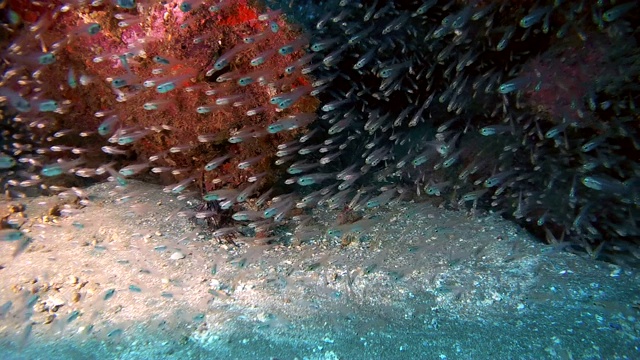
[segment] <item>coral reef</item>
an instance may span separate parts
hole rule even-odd
[[[181,195],[196,182],[206,202],[216,201],[222,210],[232,209],[239,225],[216,230],[222,236],[233,232],[266,234],[291,218],[298,224],[293,236],[298,243],[318,235],[301,211],[319,204],[346,211],[348,221],[328,230],[330,238],[365,232],[374,220],[362,213],[400,199],[432,197],[453,208],[488,209],[516,220],[547,241],[591,254],[619,259],[637,251],[640,182],[638,116],[640,60],[637,43],[638,3],[566,1],[334,1],[326,4],[268,1],[270,8],[280,8],[304,26],[304,31],[292,30],[277,10],[261,9],[246,1],[169,1],[165,3],[56,1],[40,10],[36,21],[21,13],[26,25],[6,24],[9,34],[1,94],[18,116],[4,119],[5,133],[21,141],[3,143],[2,169],[7,190],[49,183],[49,178],[67,174],[100,179],[106,174],[124,186],[127,177],[169,176],[166,191]],[[202,218],[208,215],[199,211],[187,214]]]
[[[637,258],[639,169],[638,88],[640,58],[637,43],[639,11],[636,3],[535,2],[515,3],[504,1],[470,2],[429,1],[341,2],[332,11],[300,15],[298,7],[291,10],[298,19],[311,18],[319,20],[307,24],[307,31],[314,34],[310,47],[319,57],[312,73],[317,79],[337,78],[321,96],[323,114],[316,124],[316,142],[348,143],[340,155],[341,166],[323,168],[328,172],[337,171],[341,177],[326,188],[339,193],[332,198],[336,207],[348,204],[349,209],[371,208],[381,205],[371,183],[398,189],[416,189],[418,194],[440,198],[446,206],[490,209],[515,220],[545,240],[575,250],[622,262],[631,251]]]
[[[18,114],[5,121],[5,135],[23,141],[21,134],[30,137],[29,151],[25,153],[25,144],[3,143],[7,159],[13,159],[3,178],[12,196],[21,196],[20,188],[80,185],[78,178],[101,180],[106,176],[124,185],[131,176],[170,183],[166,190],[179,194],[193,185],[203,193],[225,188],[243,188],[254,193],[273,183],[276,172],[273,162],[278,145],[293,140],[298,128],[314,118],[298,114],[315,112],[317,100],[308,95],[310,81],[300,71],[305,40],[297,40],[301,34],[285,22],[278,11],[262,11],[246,1],[223,1],[215,5],[202,2],[166,2],[142,1],[131,7],[109,2],[51,2],[22,7],[19,1],[9,2],[7,9],[25,22],[5,25],[7,35],[2,93],[11,109]],[[268,104],[276,94],[298,93],[296,100],[282,106]],[[268,137],[267,126],[281,120],[292,123]]]

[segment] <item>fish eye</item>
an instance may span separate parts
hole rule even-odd
[[[95,23],[89,26],[88,30],[87,30],[90,35],[96,35],[101,30],[101,26],[99,24]]]
[[[291,103],[291,101],[287,99],[286,99],[279,102],[278,107],[282,109],[287,108]]]
[[[48,65],[54,63],[56,59],[54,55],[50,53],[46,53],[48,54],[41,55],[38,59],[39,64],[44,65]]]
[[[293,48],[289,46],[287,46],[279,49],[279,53],[282,55],[287,55],[291,53],[292,53]]]
[[[279,132],[282,128],[282,126],[274,124],[268,126],[268,132],[273,133]]]
[[[192,8],[192,7],[189,3],[185,2],[183,2],[179,7],[181,11],[186,12],[190,11]]]
[[[117,88],[122,87],[126,85],[126,81],[123,79],[114,79],[112,82],[113,86]]]
[[[136,5],[135,0],[117,0],[117,6],[127,9],[132,9],[136,7]]]

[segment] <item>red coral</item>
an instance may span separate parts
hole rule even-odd
[[[583,106],[586,97],[595,91],[595,83],[603,74],[609,70],[605,55],[606,48],[599,46],[597,42],[593,42],[570,48],[558,53],[551,51],[535,58],[525,66],[522,74],[534,80],[525,96],[532,104],[550,115],[551,120],[561,122],[563,118],[580,110]]]
[[[266,158],[248,172],[236,169],[238,163],[258,154],[274,154],[278,143],[294,138],[294,133],[248,139],[249,146],[235,146],[226,142],[232,131],[250,126],[260,129],[291,113],[316,110],[317,100],[305,97],[288,109],[280,112],[268,102],[271,97],[290,90],[290,83],[309,84],[299,70],[291,75],[283,75],[283,70],[297,60],[304,52],[282,56],[276,53],[258,67],[249,66],[249,60],[270,49],[277,49],[300,36],[280,18],[258,22],[258,11],[245,0],[241,0],[215,13],[210,12],[206,3],[186,13],[179,10],[179,1],[140,6],[136,9],[126,10],[106,4],[98,7],[87,6],[56,14],[56,21],[50,23],[42,35],[43,43],[49,45],[62,41],[64,47],[56,52],[57,62],[40,70],[43,81],[41,96],[53,98],[69,104],[66,114],[54,115],[56,129],[71,128],[77,131],[94,131],[103,120],[92,115],[98,110],[114,110],[119,116],[119,127],[140,129],[164,126],[173,130],[155,132],[130,146],[141,159],[166,150],[173,146],[192,145],[188,152],[170,154],[156,165],[168,165],[197,172],[211,159],[230,152],[234,154],[228,165],[212,172],[205,172],[205,181],[209,181],[225,173],[232,173],[232,186],[237,185],[250,173],[268,171],[274,161]],[[247,74],[260,69],[273,69],[275,75],[271,82],[278,83],[277,88],[256,83],[241,88],[237,83],[238,78],[219,84],[214,78],[226,72]],[[239,44],[243,44],[243,39],[262,32],[269,34],[266,39],[252,44],[232,58],[229,65],[209,78],[206,74],[216,60]],[[153,88],[142,87],[144,80],[179,76],[176,90],[161,94]],[[233,105],[215,106],[209,114],[198,114],[196,107],[214,103],[218,97],[243,93],[246,99]],[[92,36],[67,37],[70,30],[89,22],[99,23],[102,31]],[[70,68],[77,76],[88,75],[94,80],[90,85],[72,88],[66,85]],[[106,144],[106,139],[87,138],[82,145],[96,147],[97,161],[106,161],[99,148]],[[120,27],[115,15],[119,13],[138,17],[139,23],[125,28]],[[132,83],[116,90],[107,79],[125,77]],[[197,135],[211,133],[221,134],[213,143],[199,143]],[[162,110],[144,111],[143,104],[159,100],[164,105]],[[171,66],[162,66],[151,59],[156,55],[172,59]],[[246,116],[247,111],[265,105],[267,110],[255,116]],[[45,10],[53,11],[63,2],[55,0]],[[272,32],[271,20],[281,27],[277,33]],[[122,56],[126,51],[134,54],[123,62]],[[163,74],[152,74],[158,68],[163,68]],[[117,93],[126,101],[116,102]],[[193,76],[179,78],[192,70]],[[206,90],[216,91],[214,96],[207,95]],[[184,90],[187,86],[194,87],[190,93]],[[28,38],[35,34],[25,33]]]

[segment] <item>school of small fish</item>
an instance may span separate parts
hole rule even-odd
[[[176,181],[164,189],[180,197],[198,187],[205,202],[217,201],[221,209],[233,212],[234,225],[216,229],[214,235],[270,233],[278,225],[291,223],[298,242],[317,235],[303,211],[316,206],[357,211],[377,208],[414,195],[440,197],[450,206],[492,209],[527,226],[551,242],[567,241],[588,252],[606,242],[605,250],[623,252],[640,237],[640,137],[636,104],[640,101],[640,53],[637,42],[640,5],[635,1],[467,1],[443,0],[385,1],[337,1],[305,27],[304,34],[256,51],[256,45],[278,38],[289,8],[266,10],[250,21],[255,31],[238,43],[223,49],[198,69],[184,68],[169,53],[147,54],[147,46],[161,35],[139,33],[126,50],[94,56],[93,62],[116,68],[106,80],[119,109],[93,109],[99,121],[91,132],[52,126],[54,116],[73,116],[82,99],[58,99],[40,90],[48,68],[61,66],[67,75],[67,83],[55,85],[64,91],[105,81],[64,62],[69,41],[102,36],[104,25],[90,16],[92,10],[111,8],[119,28],[139,26],[147,9],[172,8],[178,26],[186,29],[204,18],[192,14],[221,15],[238,4],[229,0],[198,0],[169,2],[108,0],[54,2],[49,15],[26,25],[2,54],[4,61],[0,92],[7,108],[18,115],[3,118],[0,167],[4,189],[15,197],[30,187],[50,188],[52,178],[73,176],[109,180],[126,187],[127,178],[169,173]],[[243,126],[223,136],[228,144],[249,149],[262,138],[285,140],[271,154],[258,151],[246,159],[221,151],[190,168],[177,158],[196,158],[204,145],[220,146],[220,133],[191,133],[191,141],[171,145],[146,158],[132,158],[132,147],[160,134],[178,133],[175,126],[163,123],[142,127],[124,120],[127,110],[143,94],[155,94],[137,108],[156,113],[171,108],[204,116],[242,107],[244,117],[232,119]],[[42,35],[64,12],[84,12],[83,23],[69,27],[67,37],[47,44]],[[366,231],[375,222],[366,217],[353,223],[336,225],[325,233],[332,238]],[[178,92],[211,99],[190,109],[171,96]],[[135,73],[137,63],[149,57],[157,66],[150,77]],[[266,114],[280,114],[266,126],[256,126],[255,119]],[[310,97],[319,100],[317,109],[294,107]],[[194,33],[193,44],[211,42],[208,34]],[[5,10],[9,26],[18,21],[16,12]],[[267,66],[274,59],[290,59],[277,68]],[[5,232],[5,241],[21,238],[14,232]],[[203,211],[190,214],[201,219],[212,215]],[[99,156],[94,155],[88,144],[99,145]],[[299,77],[310,77],[309,83],[293,81]]]

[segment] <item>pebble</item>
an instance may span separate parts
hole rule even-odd
[[[186,256],[182,253],[178,251],[179,252],[174,252],[170,257],[171,260],[175,260],[184,259],[185,257]]]

